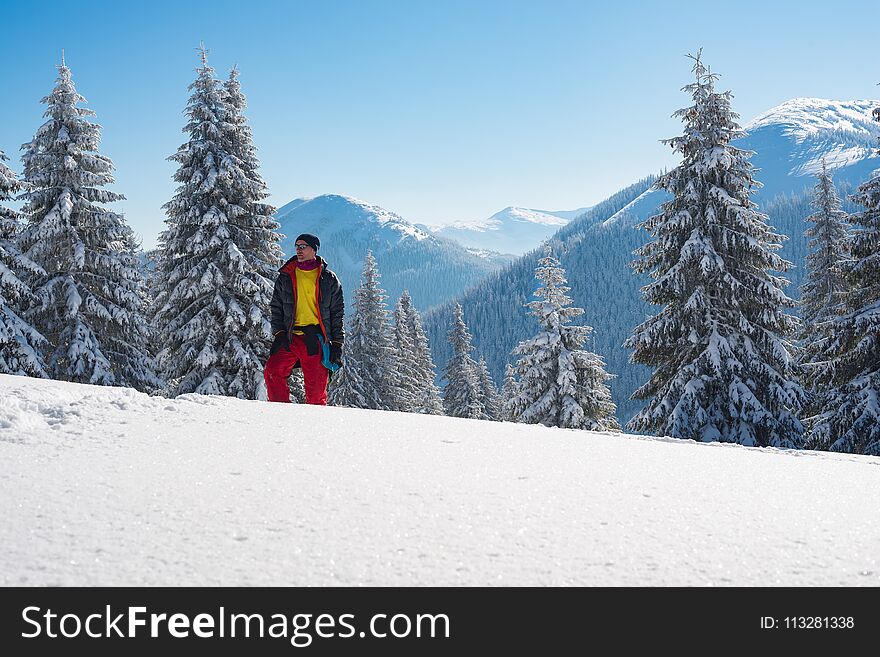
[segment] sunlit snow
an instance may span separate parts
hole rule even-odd
[[[275,404],[191,394],[171,400],[122,389],[0,375],[0,544],[0,579],[4,585],[750,585],[880,585],[880,458],[741,447],[377,411]]]

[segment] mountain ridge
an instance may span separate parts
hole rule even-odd
[[[777,233],[787,237],[779,254],[795,266],[785,274],[791,283],[786,292],[796,300],[805,274],[804,262],[807,251],[806,218],[811,212],[811,193],[816,181],[810,170],[832,155],[834,180],[848,212],[855,209],[845,196],[880,167],[877,151],[880,125],[871,119],[871,110],[879,101],[832,101],[792,99],[767,111],[748,124],[755,127],[734,145],[755,153],[751,161],[757,170],[755,176],[761,185],[752,197]],[[629,363],[630,352],[621,346],[637,325],[661,309],[643,302],[639,291],[650,279],[632,270],[633,252],[651,238],[635,225],[656,213],[668,194],[649,185],[636,183],[601,202],[585,215],[562,228],[549,239],[567,274],[574,305],[585,308],[583,323],[595,327],[588,348],[606,359],[607,371],[616,377],[609,383],[621,423],[626,423],[641,407],[643,402],[630,399],[632,392],[647,379],[648,369]],[[500,383],[513,346],[534,334],[538,327],[521,306],[532,299],[537,251],[531,251],[492,275],[482,285],[454,299],[463,307],[465,320],[473,334],[477,357],[485,357],[493,378]],[[425,322],[437,365],[442,368],[450,354],[444,336],[451,319],[451,304],[434,309]],[[819,112],[822,121],[809,121],[809,112]],[[856,122],[851,115],[855,107],[860,113]]]
[[[510,261],[513,257],[484,250],[478,252],[427,231],[407,221],[392,211],[353,197],[340,194],[326,194],[314,197],[293,199],[274,214],[284,237],[280,243],[285,254],[292,255],[295,237],[303,232],[317,235],[321,241],[320,253],[339,277],[346,291],[352,291],[359,285],[364,260],[368,249],[376,257],[381,277],[381,284],[393,305],[404,289],[408,289],[416,306],[422,310],[447,301],[455,295],[475,284],[491,272]]]
[[[584,207],[574,210],[549,211],[513,206],[509,206],[484,220],[478,221],[459,221],[431,229],[435,234],[452,239],[467,246],[490,249],[499,252],[521,255],[540,244],[558,230],[576,218],[585,214],[592,206]]]

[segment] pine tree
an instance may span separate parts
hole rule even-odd
[[[809,246],[812,250],[806,259],[807,267],[807,281],[802,287],[801,314],[807,337],[810,332],[810,326],[823,322],[838,315],[847,289],[846,281],[840,266],[841,261],[848,259],[849,244],[847,231],[848,225],[847,214],[843,209],[824,159],[813,196],[813,206],[817,211],[806,219],[814,224],[804,233],[811,238]]]
[[[436,374],[434,362],[420,315],[414,306],[409,292],[405,289],[400,298],[397,325],[403,322],[403,329],[411,354],[406,366],[410,369],[408,385],[412,386],[413,394],[413,404],[409,412],[437,415],[443,415],[443,406],[439,390],[435,383]]]
[[[520,357],[515,367],[517,379],[513,392],[506,402],[506,415],[516,422],[577,429],[620,431],[615,415],[616,410],[606,383],[611,377],[604,371],[604,363],[599,356],[582,348],[592,331],[592,327],[569,325],[572,319],[585,313],[583,309],[571,306],[565,271],[553,255],[550,245],[546,245],[534,275],[541,283],[534,295],[538,299],[525,304],[540,324],[542,331],[530,339],[522,342],[513,350]]]
[[[651,400],[629,424],[634,429],[683,439],[734,442],[746,445],[796,448],[802,445],[803,428],[797,416],[805,396],[796,378],[792,343],[786,339],[797,328],[797,320],[783,311],[795,305],[782,291],[787,281],[769,271],[786,271],[791,265],[775,253],[783,237],[774,233],[749,197],[757,184],[749,153],[733,147],[731,141],[744,135],[730,106],[731,92],[718,93],[713,89],[717,77],[705,68],[698,55],[694,60],[695,82],[683,88],[693,96],[693,105],[675,113],[685,123],[684,135],[667,141],[684,158],[681,164],[661,177],[655,185],[674,196],[661,206],[661,213],[639,224],[656,238],[636,252],[642,257],[633,264],[639,272],[649,272],[655,280],[643,288],[645,300],[664,307],[660,313],[638,326],[624,345],[635,350],[631,361],[655,367],[649,381],[634,393],[634,398]]]
[[[238,80],[239,72],[234,67],[224,85],[224,100],[226,108],[224,143],[230,157],[236,161],[237,168],[229,170],[237,179],[236,190],[239,196],[229,203],[238,207],[230,207],[228,214],[234,221],[230,221],[230,229],[236,231],[236,241],[256,274],[273,282],[284,258],[280,243],[283,236],[277,232],[280,225],[273,217],[277,208],[264,202],[269,196],[268,187],[261,176],[251,130],[243,113],[246,106],[246,100]],[[259,348],[265,348],[268,358],[268,345],[261,339]]]
[[[347,334],[343,359],[343,366],[334,378],[334,383],[328,395],[328,400],[332,405],[381,410],[397,410],[400,406],[394,378],[394,366],[395,353],[385,300],[387,296],[379,286],[380,274],[372,252],[368,251],[363,269],[361,286],[354,293],[354,311],[351,321],[351,329]]]
[[[515,368],[509,363],[506,363],[504,379],[500,393],[501,400],[501,417],[503,421],[515,421],[512,414],[512,408],[509,402],[512,399],[516,392],[517,385]]]
[[[852,199],[866,209],[850,217],[855,227],[851,234],[850,259],[842,265],[848,289],[843,315],[833,319],[823,356],[825,360],[816,367],[817,386],[824,389],[822,412],[811,420],[807,446],[834,451],[880,456],[880,175],[876,175],[859,187]],[[880,122],[880,108],[874,110],[874,117]]]
[[[396,389],[395,398],[397,402],[395,410],[405,412],[416,412],[417,401],[420,396],[419,386],[421,382],[417,379],[417,364],[414,341],[408,326],[407,308],[405,298],[411,303],[408,293],[405,289],[396,305],[394,315],[394,354],[391,371],[393,384]]]
[[[98,153],[101,127],[84,119],[95,112],[77,105],[87,102],[76,91],[69,68],[62,61],[54,90],[41,101],[48,106],[44,116],[48,119],[37,132],[33,140],[23,146],[24,180],[30,188],[22,196],[27,202],[22,211],[28,222],[18,238],[23,253],[44,270],[32,279],[35,300],[26,314],[48,342],[45,360],[49,377],[76,382],[133,387],[147,391],[162,383],[156,378],[145,340],[142,296],[144,283],[132,254],[134,236],[121,215],[99,205],[124,199],[123,195],[101,188],[114,182],[112,160]]]
[[[485,359],[481,358],[477,364],[476,371],[479,383],[480,401],[483,407],[486,419],[494,421],[500,421],[502,413],[501,404],[496,387],[489,372]]]
[[[822,355],[833,332],[834,319],[842,313],[847,289],[847,284],[840,264],[848,258],[849,247],[847,214],[843,211],[830,174],[823,159],[817,183],[814,189],[812,205],[816,212],[805,219],[813,224],[804,234],[811,239],[808,246],[813,250],[806,256],[807,272],[807,281],[802,287],[802,294],[800,303],[802,324],[801,335],[800,365],[805,375],[805,386],[810,392],[806,414],[811,415],[821,409],[815,408],[818,393],[812,373],[823,359]]]
[[[126,286],[136,299],[131,301],[132,308],[136,308],[136,313],[132,313],[133,321],[128,324],[123,332],[113,332],[108,335],[110,361],[114,366],[120,384],[124,383],[141,391],[155,393],[164,389],[164,382],[156,372],[155,353],[150,325],[147,319],[150,307],[150,292],[148,280],[144,275],[140,258],[141,246],[139,241],[127,225],[118,244],[120,248],[119,259],[124,265],[124,271],[128,279]]]
[[[481,402],[481,394],[476,362],[470,357],[473,351],[472,338],[464,321],[461,305],[456,303],[453,325],[448,334],[453,353],[444,370],[443,376],[447,382],[442,396],[446,415],[456,417],[478,419],[488,419]]]
[[[266,186],[257,172],[258,164],[247,123],[241,113],[244,103],[235,72],[225,86],[220,85],[207,61],[207,51],[202,47],[201,60],[186,111],[188,139],[170,159],[180,165],[173,179],[180,184],[172,200],[165,204],[167,228],[160,237],[161,256],[157,267],[156,331],[163,348],[159,355],[160,366],[168,381],[167,393],[173,396],[191,392],[234,396],[249,399],[265,399],[265,386],[262,374],[270,340],[269,308],[280,252],[277,224],[270,217],[274,208],[261,202],[266,196]]]
[[[9,158],[0,150],[0,373],[46,377],[45,367],[40,351],[47,341],[33,326],[21,317],[21,307],[34,296],[26,281],[28,275],[34,277],[46,274],[40,267],[21,254],[16,244],[20,216],[18,212],[1,204],[13,199],[23,186],[14,174],[4,163]]]

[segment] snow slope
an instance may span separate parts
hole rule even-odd
[[[386,412],[273,404],[190,394],[171,400],[127,390],[0,375],[0,581],[5,585],[651,585],[758,585],[835,586],[880,585],[880,458],[779,451]]]

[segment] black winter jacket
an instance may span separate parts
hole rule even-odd
[[[318,305],[322,331],[325,341],[343,345],[345,337],[344,328],[344,303],[342,286],[337,276],[327,267],[326,263],[320,256],[316,256],[321,269],[318,281]],[[291,275],[296,268],[296,256],[289,259],[280,269],[275,282],[273,296],[270,304],[271,312],[271,324],[273,335],[286,330],[288,339],[291,338],[295,314],[296,294]]]

